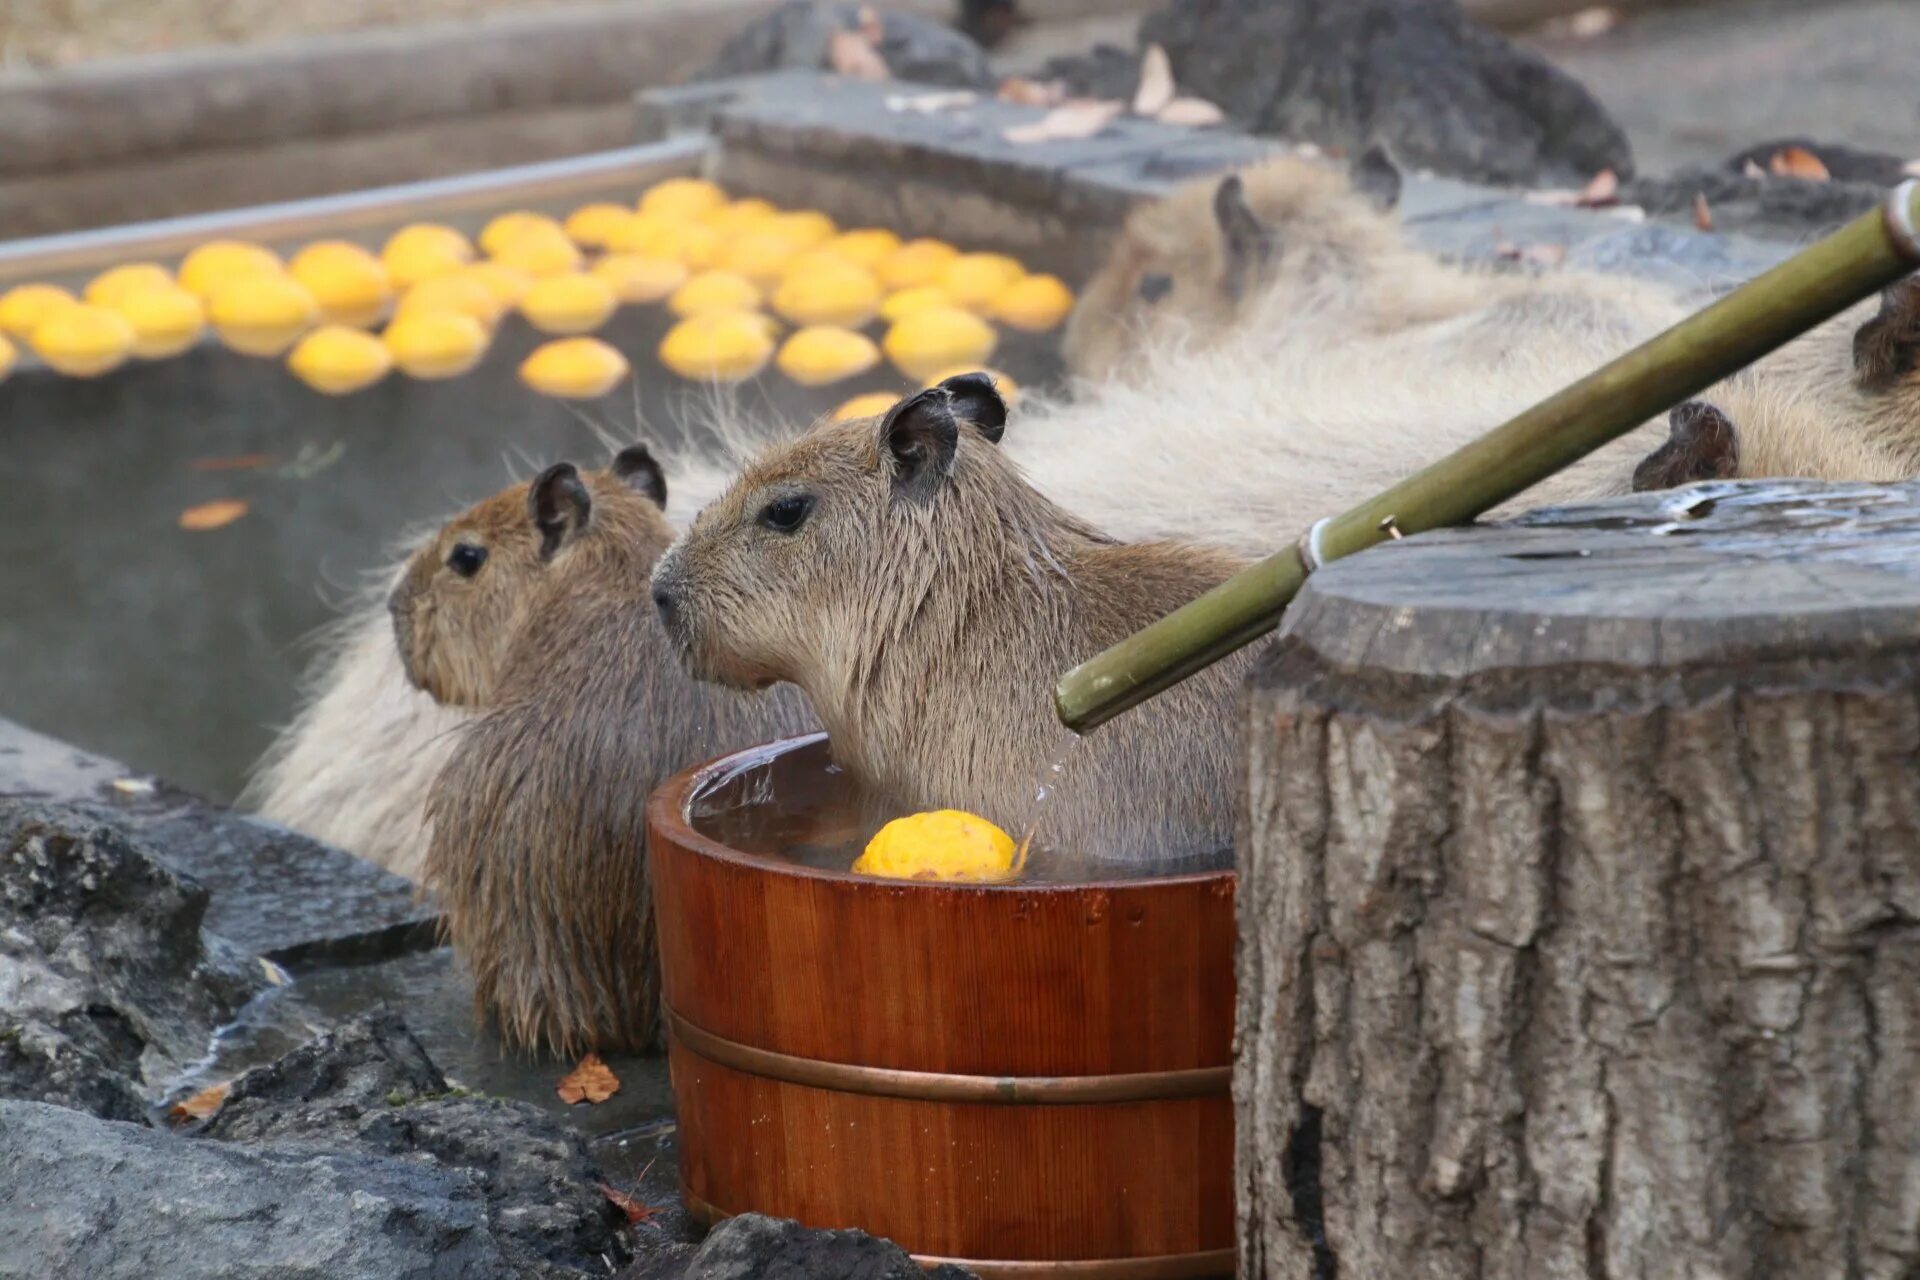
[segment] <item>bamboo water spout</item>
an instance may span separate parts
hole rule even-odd
[[[1303,538],[1064,674],[1055,689],[1056,710],[1063,724],[1080,733],[1090,730],[1276,628],[1283,610],[1307,579],[1310,558],[1320,563],[1364,550],[1397,533],[1409,534],[1470,521],[1920,267],[1920,181],[1908,180],[1880,206],[1650,340],[1375,497],[1315,526]]]

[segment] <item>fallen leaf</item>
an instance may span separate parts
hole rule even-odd
[[[1811,152],[1796,146],[1789,146],[1777,152],[1770,158],[1768,168],[1773,175],[1822,182],[1829,180],[1830,175],[1825,165]]]
[[[191,465],[194,471],[211,472],[257,469],[273,461],[272,455],[260,453],[226,457],[208,457],[195,460]]]
[[[647,1205],[631,1194],[620,1191],[605,1183],[598,1183],[598,1188],[605,1197],[625,1214],[628,1222],[634,1224],[649,1221],[658,1213],[657,1208]]]
[[[249,511],[249,502],[233,499],[207,502],[183,510],[178,517],[178,526],[182,529],[192,531],[205,531],[221,528],[243,517]]]
[[[150,779],[132,778],[115,778],[110,785],[117,792],[129,795],[151,795],[156,791],[155,785]]]
[[[835,73],[851,78],[872,81],[881,81],[890,78],[890,72],[884,60],[864,35],[857,31],[835,31],[829,40],[828,55],[829,66]]]
[[[589,1053],[559,1083],[556,1091],[561,1100],[571,1105],[584,1101],[595,1104],[606,1101],[620,1090],[622,1084],[598,1055]]]
[[[1709,232],[1715,229],[1711,211],[1704,193],[1696,193],[1692,207],[1694,226],[1702,232]]]
[[[1567,19],[1567,30],[1572,36],[1583,39],[1596,37],[1614,29],[1622,19],[1619,10],[1607,5],[1596,5],[1577,11]]]
[[[1002,131],[1002,135],[1007,141],[1018,144],[1028,144],[1056,140],[1087,138],[1099,133],[1121,114],[1124,106],[1118,102],[1094,100],[1069,101],[1055,108],[1039,120],[1024,125],[1012,126]]]
[[[195,1120],[208,1118],[220,1109],[227,1097],[231,1087],[231,1082],[223,1082],[201,1090],[174,1104],[168,1113],[176,1121]]]
[[[1139,82],[1132,104],[1132,111],[1143,116],[1156,116],[1175,99],[1175,84],[1169,57],[1163,47],[1157,44],[1148,45],[1142,59]]]
[[[1606,207],[1616,203],[1619,184],[1618,176],[1610,169],[1603,169],[1592,178],[1579,194],[1576,204],[1581,207],[1594,208]]]
[[[1209,101],[1193,97],[1180,97],[1169,102],[1155,117],[1161,122],[1172,125],[1197,128],[1218,125],[1225,121],[1224,111]]]
[[[885,100],[886,109],[895,112],[912,111],[924,113],[941,112],[971,105],[976,101],[977,95],[969,90],[953,90],[916,94],[904,94],[888,95]]]
[[[1057,106],[1065,100],[1067,91],[1064,83],[1059,81],[1039,81],[1011,75],[1000,82],[996,95],[1000,101],[1024,106],[1047,107]]]
[[[1743,167],[1743,176],[1752,179],[1758,179],[1767,177],[1766,171],[1753,160],[1748,158]]]

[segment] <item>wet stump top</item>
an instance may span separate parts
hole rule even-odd
[[[1455,1274],[1488,1280],[1640,1275],[1904,1275],[1920,1256],[1920,1092],[1920,506],[1920,488],[1791,484],[1705,486],[1412,539],[1333,564],[1316,574],[1252,682],[1239,910],[1239,1202],[1243,1276]]]

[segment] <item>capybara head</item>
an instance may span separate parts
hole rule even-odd
[[[967,373],[905,398],[880,417],[821,423],[801,437],[771,449],[746,468],[723,496],[703,510],[654,571],[654,598],[665,626],[691,671],[703,678],[750,689],[789,679],[812,690],[823,681],[867,682],[935,594],[948,601],[975,575],[981,539],[1017,536],[1026,524],[1022,496],[1032,493],[997,448],[1006,420],[1006,406],[987,374]]]
[[[591,573],[630,571],[634,554],[643,556],[642,574],[674,536],[663,514],[667,485],[659,467],[644,445],[622,449],[606,470],[582,473],[571,463],[556,463],[531,481],[509,487],[448,522],[413,558],[388,600],[395,636],[409,680],[441,703],[482,707],[491,704],[503,661],[515,634],[551,588],[563,581],[576,590]]]
[[[1384,147],[1373,146],[1346,173],[1300,158],[1283,155],[1223,178],[1192,184],[1134,212],[1120,231],[1104,266],[1083,291],[1062,340],[1068,365],[1078,375],[1098,379],[1116,374],[1141,346],[1179,331],[1200,336],[1238,320],[1249,303],[1269,290],[1282,276],[1297,277],[1303,290],[1338,275],[1350,263],[1377,254],[1395,233],[1386,213],[1397,203],[1402,177]]]

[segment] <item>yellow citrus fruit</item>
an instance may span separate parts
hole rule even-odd
[[[609,252],[655,254],[655,246],[681,224],[681,220],[670,219],[658,214],[631,213],[621,222],[608,228],[605,247]]]
[[[498,323],[507,306],[484,281],[463,270],[426,279],[409,288],[401,297],[394,313],[400,315],[422,310],[449,311],[469,315],[489,328]]]
[[[1043,332],[1058,326],[1072,309],[1074,300],[1071,291],[1053,274],[1037,274],[1019,279],[1000,291],[993,300],[990,312],[996,319],[1013,328],[1031,332]]]
[[[217,240],[198,246],[185,256],[178,271],[178,283],[206,302],[232,282],[243,279],[281,275],[284,269],[278,257],[267,249],[247,241]]]
[[[783,275],[793,259],[807,248],[789,234],[767,226],[751,229],[739,234],[725,244],[716,260],[716,265],[761,284],[771,285]]]
[[[650,304],[662,301],[688,279],[689,273],[685,265],[675,260],[636,254],[616,254],[605,255],[590,268],[590,273],[608,284],[618,301],[624,304]]]
[[[208,318],[224,342],[235,351],[254,356],[279,356],[319,321],[319,309],[312,295],[297,281],[286,275],[277,274],[235,279],[215,292],[208,304]]]
[[[879,311],[883,293],[872,272],[856,264],[835,258],[815,258],[804,266],[790,270],[772,296],[772,306],[777,313],[796,324],[856,327],[870,321]]]
[[[52,308],[34,329],[30,339],[31,347],[43,361],[58,372],[71,376],[88,377],[106,373],[123,363],[132,350],[135,336],[130,325],[114,311],[89,304],[76,303]]]
[[[879,363],[882,354],[871,339],[850,329],[816,324],[796,330],[779,348],[776,364],[788,377],[804,386],[825,386],[866,372]]]
[[[980,312],[988,311],[999,294],[1026,274],[1023,266],[1016,260],[1005,255],[992,253],[966,253],[953,258],[942,269],[937,281],[958,304]]]
[[[17,360],[17,351],[12,341],[3,335],[0,335],[0,380],[4,380],[11,371]]]
[[[588,248],[601,248],[606,245],[608,235],[617,227],[625,223],[632,214],[625,206],[606,202],[595,202],[583,206],[570,213],[563,223],[563,230],[577,243]]]
[[[750,279],[731,271],[715,270],[700,273],[691,277],[675,290],[668,299],[668,307],[674,314],[684,317],[713,312],[751,310],[757,308],[762,300],[760,290]]]
[[[486,328],[471,316],[460,313],[422,310],[396,317],[384,331],[383,340],[396,365],[410,376],[421,379],[439,379],[455,377],[473,368],[485,351],[488,341]]]
[[[859,265],[873,269],[902,246],[900,237],[893,232],[883,228],[860,228],[843,232],[827,241],[823,248]]]
[[[86,286],[83,295],[84,300],[95,305],[112,306],[121,299],[134,293],[157,289],[169,289],[177,287],[172,274],[159,264],[150,262],[136,262],[113,267],[93,278]]]
[[[772,233],[784,236],[803,249],[816,247],[830,240],[838,234],[837,225],[826,214],[811,210],[779,212],[764,224],[764,229]]]
[[[382,379],[393,367],[394,357],[382,339],[360,329],[341,325],[325,325],[306,335],[294,348],[288,359],[289,369],[311,388],[328,395],[345,395],[372,385]]]
[[[479,251],[489,256],[498,256],[510,244],[524,234],[564,235],[561,224],[550,216],[525,210],[515,210],[495,216],[483,228],[476,239]]]
[[[941,273],[950,262],[959,256],[959,251],[948,243],[934,239],[920,238],[908,242],[881,260],[877,267],[880,280],[890,290],[899,290],[937,282]]]
[[[363,327],[375,324],[383,317],[393,296],[386,267],[371,253],[357,244],[336,239],[309,244],[293,256],[287,272],[310,292],[326,322]]]
[[[454,273],[457,277],[476,281],[488,290],[504,310],[515,306],[533,282],[533,278],[524,271],[489,259],[469,264]]]
[[[612,315],[618,304],[614,291],[607,282],[595,276],[577,272],[537,279],[520,300],[519,309],[532,326],[544,333],[564,335],[587,333],[600,327]]]
[[[770,201],[757,197],[747,197],[715,208],[700,217],[700,221],[725,235],[734,235],[760,225],[780,212]]]
[[[163,288],[147,288],[124,294],[108,305],[128,323],[134,334],[132,353],[139,358],[154,359],[176,355],[194,345],[204,331],[206,311],[199,299],[185,289],[170,283]]]
[[[906,288],[890,294],[883,301],[879,310],[880,317],[890,322],[899,320],[918,311],[938,307],[953,307],[954,302],[944,289],[937,285],[928,284]]]
[[[882,344],[889,359],[910,378],[923,379],[941,370],[957,366],[978,368],[993,352],[998,337],[992,327],[969,311],[954,307],[934,307],[917,311],[895,322],[889,329]]]
[[[52,285],[30,283],[17,286],[0,295],[0,332],[26,339],[53,310],[77,305],[77,301],[68,290]]]
[[[543,394],[565,398],[592,399],[605,395],[627,376],[631,367],[623,355],[605,342],[589,337],[571,337],[548,342],[531,353],[519,368],[519,375],[525,384]]]
[[[724,191],[714,183],[698,178],[678,177],[664,180],[648,190],[641,196],[637,207],[641,213],[662,215],[678,219],[695,219],[727,205],[728,199]]]
[[[884,414],[898,402],[901,396],[892,392],[870,392],[853,396],[836,407],[829,415],[831,421],[840,422],[858,418],[876,417]]]
[[[664,337],[657,352],[663,366],[687,379],[732,382],[752,377],[764,368],[775,347],[765,316],[744,311],[702,313],[679,321]]]
[[[702,270],[712,266],[719,257],[726,243],[726,237],[712,228],[696,223],[689,222],[675,225],[666,229],[651,241],[648,251],[652,255],[670,258],[681,262],[692,270]]]
[[[1000,371],[975,364],[959,364],[941,370],[925,379],[924,386],[930,388],[958,375],[977,372],[987,375],[1009,409],[1017,405],[1021,394],[1021,389],[1015,381]]]
[[[1010,835],[984,818],[959,810],[938,810],[896,819],[882,827],[852,866],[853,873],[889,878],[965,882],[996,882],[1014,879],[1020,872],[1024,860]]]
[[[537,278],[579,271],[583,261],[581,250],[561,228],[550,221],[525,227],[518,234],[491,253],[491,261]]]
[[[464,235],[452,228],[436,224],[416,223],[401,228],[385,244],[380,257],[394,288],[403,290],[425,279],[455,271],[475,257],[473,246]]]

